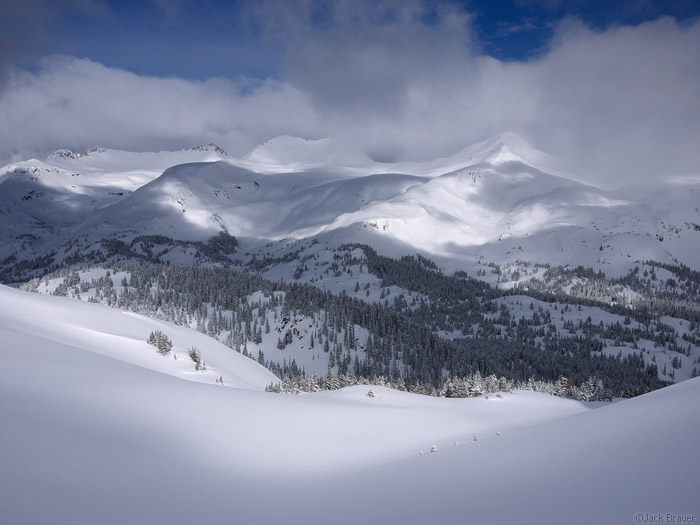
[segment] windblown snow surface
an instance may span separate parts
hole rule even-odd
[[[23,292],[0,286],[0,520],[4,524],[47,523],[543,523],[636,523],[642,518],[700,516],[700,500],[697,496],[700,379],[694,379],[636,398],[608,404],[589,404],[525,391],[470,399],[434,398],[367,386],[303,395],[266,394],[263,386],[275,378],[264,368],[204,335],[182,327],[89,303]],[[145,341],[151,330],[163,330],[173,339],[175,355],[161,356]],[[196,372],[186,350],[194,345],[200,349],[208,370]]]

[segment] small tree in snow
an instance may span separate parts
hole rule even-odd
[[[561,376],[557,381],[554,386],[554,392],[553,392],[555,396],[566,397],[569,395],[571,385],[569,380],[565,377]]]
[[[333,390],[340,389],[341,387],[337,377],[333,375],[331,366],[328,366],[327,373],[324,377],[322,383],[322,388],[325,390]]]
[[[195,363],[195,371],[206,371],[206,365],[202,359],[200,351],[194,346],[192,346],[189,352],[189,356]]]
[[[163,332],[159,331],[152,331],[149,335],[147,342],[152,345],[156,347],[158,352],[162,355],[166,355],[170,353],[173,345],[171,340]]]
[[[580,398],[584,401],[599,401],[608,399],[602,382],[598,377],[593,376],[583,383],[580,390]]]

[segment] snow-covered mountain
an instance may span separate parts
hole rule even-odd
[[[212,144],[178,152],[132,153],[94,148],[80,154],[61,149],[45,159],[14,163],[0,168],[0,278],[21,281],[37,295],[0,285],[0,449],[6,451],[0,470],[0,513],[3,523],[191,523],[195,522],[288,523],[581,523],[686,521],[700,512],[694,489],[697,442],[700,347],[699,313],[700,183],[671,179],[662,184],[608,191],[569,178],[556,159],[507,132],[445,158],[424,162],[381,163],[332,141],[282,137],[266,142],[238,160]],[[680,384],[614,403],[574,401],[637,395],[681,380]],[[283,396],[266,390],[307,393]]]
[[[334,243],[362,242],[394,255],[419,252],[432,257],[448,270],[473,269],[476,263],[486,261],[501,264],[517,261],[593,267],[613,275],[624,274],[639,261],[653,260],[697,266],[700,244],[700,184],[678,181],[650,186],[607,191],[571,179],[558,169],[558,160],[533,148],[512,133],[506,133],[460,151],[452,157],[432,161],[390,164],[375,162],[332,141],[281,137],[263,144],[241,159],[228,158],[221,149],[213,145],[172,153],[142,154],[95,149],[79,155],[61,149],[43,162],[34,160],[5,166],[0,174],[3,222],[2,257],[36,255],[82,236],[90,240],[108,236],[160,234],[179,239],[202,240],[223,230],[237,237],[265,242],[317,236]]]
[[[19,258],[40,254],[47,247],[70,239],[70,228],[84,220],[94,211],[117,202],[159,176],[165,169],[176,164],[191,162],[217,161],[227,157],[226,153],[216,145],[210,144],[176,152],[138,153],[92,148],[82,153],[76,153],[65,149],[53,152],[43,161],[35,159],[8,164],[0,168],[0,215],[4,227],[0,231],[0,259],[14,253]]]
[[[186,239],[204,239],[223,229],[236,237],[269,240],[318,236],[335,243],[362,242],[394,254],[422,252],[451,270],[471,268],[481,259],[502,264],[518,260],[600,268],[612,275],[625,273],[639,261],[680,262],[696,268],[700,247],[700,184],[669,182],[655,186],[607,191],[573,180],[558,170],[556,159],[536,150],[512,134],[504,134],[464,150],[449,158],[420,163],[383,164],[343,151],[331,143],[282,137],[260,146],[244,158],[174,166],[114,204],[102,207],[73,229],[71,235],[103,236],[124,233],[156,233]]]
[[[0,448],[5,451],[0,472],[0,511],[4,523],[193,523],[197,522],[294,523],[459,523],[472,520],[482,523],[633,523],[636,516],[696,516],[700,511],[693,482],[698,469],[696,434],[700,419],[695,400],[700,393],[700,379],[693,379],[640,397],[611,404],[587,403],[524,391],[466,399],[433,398],[378,387],[358,386],[334,391],[292,396],[260,391],[270,374],[256,363],[187,328],[92,304],[0,288],[0,421]],[[178,359],[158,354],[145,340],[154,328],[171,334]],[[196,371],[185,350],[195,344],[207,362],[207,371]]]

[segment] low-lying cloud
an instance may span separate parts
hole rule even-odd
[[[56,55],[40,60],[34,70],[11,69],[0,96],[0,143],[3,149],[37,150],[64,147],[79,149],[94,145],[133,150],[173,149],[213,141],[238,156],[263,141],[283,133],[313,138],[329,136],[355,144],[381,159],[425,159],[452,154],[463,147],[504,131],[514,131],[538,148],[564,159],[575,176],[605,186],[700,173],[700,22],[680,25],[669,17],[633,27],[614,27],[598,33],[571,19],[561,22],[548,49],[537,58],[526,62],[503,62],[483,55],[469,35],[470,16],[455,8],[437,9],[427,22],[417,7],[391,1],[381,10],[329,8],[321,24],[307,25],[308,10],[299,15],[277,9],[267,30],[285,27],[276,37],[285,40],[285,68],[272,80],[211,79],[204,81],[141,76],[84,59]]]

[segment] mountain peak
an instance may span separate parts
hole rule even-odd
[[[81,153],[72,151],[69,149],[64,148],[53,151],[49,154],[47,158],[50,159],[58,159],[56,158],[65,159],[77,159],[83,156]]]
[[[492,162],[505,162],[515,160],[527,162],[533,157],[538,157],[546,154],[532,147],[526,140],[512,132],[504,132],[491,138],[467,148],[469,150],[481,150],[487,159]]]
[[[480,164],[498,165],[510,162],[518,162],[531,165],[547,171],[556,165],[554,158],[530,145],[525,139],[512,132],[504,132],[485,140],[465,148],[443,161],[454,167],[474,166]]]
[[[205,145],[200,145],[190,148],[190,151],[215,152],[225,157],[229,156],[227,152],[222,148],[214,143],[210,143]]]
[[[492,140],[503,145],[512,146],[522,146],[531,147],[531,145],[524,139],[518,135],[510,131],[506,131],[497,135],[489,140]]]
[[[74,160],[79,159],[83,157],[87,157],[91,155],[105,153],[107,150],[104,148],[95,146],[85,150],[83,153],[78,152],[74,152],[69,149],[64,148],[60,149],[54,151],[48,155],[47,159],[70,159]]]

